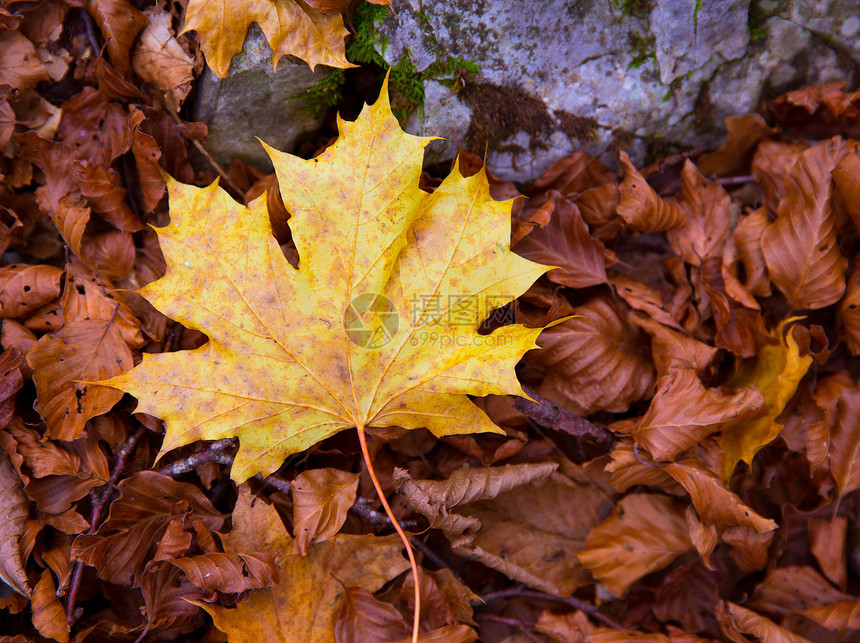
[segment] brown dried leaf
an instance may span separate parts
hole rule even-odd
[[[624,220],[630,228],[638,232],[648,233],[672,230],[682,227],[685,223],[686,213],[675,203],[663,200],[651,187],[644,178],[637,170],[625,152],[620,152],[619,157],[621,164],[625,169],[626,175],[619,188],[620,196],[617,212]]]
[[[134,579],[139,577],[147,560],[154,554],[157,542],[172,519],[187,515],[200,520],[210,529],[220,529],[225,517],[218,513],[199,489],[187,483],[182,483],[153,471],[142,471],[120,482],[118,486],[123,495],[111,505],[109,518],[95,534],[77,537],[72,547],[72,558],[97,568],[100,577],[113,583],[130,585]]]
[[[0,449],[0,511],[4,519],[0,523],[0,579],[24,596],[31,597],[31,591],[25,570],[19,543],[29,514],[29,501],[23,491],[23,484],[6,452]]]
[[[677,621],[687,631],[697,632],[708,631],[710,623],[715,625],[713,614],[715,606],[720,601],[720,584],[726,574],[709,569],[700,559],[691,563],[681,566],[671,572],[656,593],[653,613],[661,622]]]
[[[132,55],[131,62],[136,74],[143,80],[152,85],[164,96],[166,105],[173,111],[178,111],[191,89],[191,84],[194,79],[193,73],[194,61],[182,47],[171,31],[171,14],[157,7],[149,7],[144,12],[148,20],[145,28],[141,31]]]
[[[409,635],[410,629],[401,613],[392,605],[375,599],[372,594],[364,590],[352,587],[347,589],[337,622],[334,628],[334,639],[336,643],[385,643],[398,640]]]
[[[552,218],[547,225],[536,227],[513,247],[514,252],[527,259],[547,265],[552,265],[561,268],[547,272],[547,276],[552,282],[575,288],[582,288],[607,282],[603,244],[591,236],[588,228],[575,204],[567,200],[558,192],[551,190],[546,195],[547,203],[552,204]]]
[[[843,632],[860,629],[860,602],[856,601],[841,601],[828,605],[824,605],[806,610],[803,615],[828,629]]]
[[[810,543],[810,550],[828,579],[844,591],[846,587],[847,576],[846,546],[848,523],[847,517],[842,516],[835,516],[831,518],[813,518],[809,520],[808,528]]]
[[[743,503],[739,497],[724,486],[721,479],[707,470],[692,458],[681,462],[663,465],[663,469],[688,491],[702,522],[715,524],[719,527],[743,525],[760,533],[769,532],[777,529],[777,522],[764,518]]]
[[[40,81],[50,80],[45,67],[39,59],[35,47],[26,37],[17,31],[3,30],[0,34],[0,85],[8,85],[17,90],[22,92],[33,87]]]
[[[769,222],[765,208],[762,207],[746,215],[740,216],[732,233],[739,257],[744,266],[745,278],[744,285],[751,294],[765,297],[771,294],[770,281],[768,277],[766,264],[761,245],[761,237]]]
[[[87,3],[87,9],[95,20],[101,30],[112,65],[123,75],[129,75],[132,70],[130,63],[131,49],[139,33],[147,24],[146,16],[134,7],[126,0],[91,0]]]
[[[24,317],[59,297],[61,280],[64,270],[48,265],[35,265],[13,264],[0,267],[0,318],[11,318]]]
[[[69,627],[63,606],[56,594],[56,588],[51,570],[45,569],[42,574],[33,591],[32,598],[32,622],[37,631],[44,637],[55,640],[59,643],[69,643]]]
[[[700,170],[705,174],[713,174],[717,176],[727,176],[744,172],[750,163],[753,152],[760,141],[775,134],[776,130],[767,126],[763,118],[758,113],[739,116],[730,116],[725,119],[726,128],[728,132],[726,141],[722,146],[713,152],[703,154],[697,160]]]
[[[575,318],[569,319],[546,330],[538,339],[541,350],[529,355],[531,363],[543,365],[549,371],[539,391],[543,395],[566,406],[578,414],[588,414],[598,410],[625,412],[632,403],[647,396],[654,386],[654,373],[647,347],[642,341],[643,333],[631,324],[621,306],[606,297],[600,296],[574,309]]]
[[[558,190],[565,198],[569,198],[593,188],[608,184],[616,185],[617,181],[615,174],[600,160],[582,151],[577,151],[554,162],[545,170],[528,191],[531,196],[550,190]],[[498,194],[493,197],[499,199]]]
[[[764,617],[752,611],[734,603],[723,601],[717,605],[716,612],[723,634],[731,640],[741,643],[747,643],[748,639],[742,635],[749,634],[757,637],[764,643],[810,643],[807,639],[795,634]]]
[[[776,220],[765,229],[762,238],[762,249],[771,279],[795,309],[819,309],[834,303],[840,299],[845,289],[845,272],[847,261],[840,251],[837,242],[833,209],[833,190],[831,173],[846,152],[846,145],[834,139],[816,144],[802,153],[796,165],[786,177],[787,195],[780,200]]]
[[[704,388],[693,370],[680,370],[669,374],[662,379],[646,413],[638,422],[633,432],[636,443],[647,450],[655,460],[662,461],[672,460],[681,453],[711,434],[759,415],[766,408],[761,394],[749,388],[735,393],[726,392],[720,389]]]
[[[676,508],[671,498],[650,494],[633,494],[621,500],[613,514],[592,530],[587,539],[585,548],[578,555],[580,561],[608,590],[618,597],[623,597],[631,586],[642,577],[667,565],[681,554],[694,549],[689,535],[685,515]]]
[[[759,145],[754,156],[751,170],[752,174],[761,185],[763,191],[765,205],[769,213],[776,214],[781,199],[787,195],[786,178],[807,146],[801,143],[788,143],[766,140]]]
[[[776,617],[786,617],[816,607],[837,602],[851,600],[850,596],[837,590],[823,577],[810,566],[791,566],[773,569],[756,588],[753,600],[748,603],[749,607]]]
[[[843,392],[836,403],[836,410],[831,424],[829,452],[831,472],[841,496],[860,488],[860,389],[854,387]]]
[[[846,291],[839,307],[839,318],[841,322],[846,345],[853,356],[860,354],[860,263],[856,263],[847,281]]]
[[[745,358],[755,356],[765,344],[774,343],[765,326],[758,302],[728,270],[720,257],[710,257],[703,263],[701,279],[705,292],[710,300],[710,305],[717,330],[713,340],[715,344]]]
[[[682,225],[671,230],[666,235],[676,253],[688,264],[699,266],[709,257],[722,256],[723,248],[728,237],[732,220],[730,209],[731,200],[721,185],[705,180],[691,161],[687,160],[681,173],[682,187],[679,195],[685,216]]]
[[[0,429],[6,426],[12,418],[15,408],[15,398],[17,393],[23,385],[23,379],[20,368],[22,361],[21,353],[13,347],[9,347],[4,343],[5,349],[0,357]]]
[[[212,553],[175,559],[168,561],[183,570],[193,584],[207,590],[216,590],[229,593],[236,593],[252,589],[258,589],[277,585],[281,579],[281,570],[276,561],[278,557],[277,552],[264,552],[252,554]]]
[[[703,376],[710,371],[719,349],[697,340],[686,334],[663,325],[642,313],[634,312],[630,317],[631,322],[646,331],[651,337],[651,345],[653,361],[659,378],[677,370],[692,370],[699,376]]]
[[[687,332],[666,309],[659,293],[642,282],[622,274],[615,274],[610,277],[610,281],[616,292],[631,308],[642,312],[663,325],[678,331]]]
[[[291,493],[293,501],[293,519],[296,553],[306,555],[310,544],[327,540],[336,534],[344,524],[349,509],[355,501],[358,487],[359,475],[332,468],[307,470],[298,475],[291,484]]]
[[[77,164],[79,175],[79,184],[82,194],[90,203],[95,211],[101,215],[114,226],[124,231],[138,231],[144,229],[144,225],[134,214],[126,201],[126,189],[122,186],[118,173],[112,169],[85,161]]]

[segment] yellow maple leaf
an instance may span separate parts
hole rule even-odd
[[[758,451],[777,437],[784,425],[776,421],[795,392],[799,383],[811,365],[812,359],[809,355],[800,355],[799,347],[787,326],[799,318],[795,317],[783,321],[770,333],[778,342],[763,347],[755,358],[743,362],[727,384],[736,389],[751,388],[760,392],[764,398],[767,408],[765,413],[742,423],[734,425],[724,430],[722,436],[722,445],[725,453],[724,474],[726,481],[730,479],[737,464],[742,460],[750,464]]]
[[[466,178],[456,168],[431,195],[418,188],[424,148],[431,139],[405,135],[391,112],[386,84],[377,103],[366,107],[355,122],[339,121],[340,139],[317,158],[306,160],[267,148],[275,167],[300,260],[298,271],[288,264],[272,234],[264,197],[244,208],[215,185],[199,189],[170,181],[171,224],[157,231],[168,269],[164,277],[140,290],[142,295],[167,316],[207,334],[210,342],[196,350],[144,356],[140,366],[102,383],[138,397],[138,411],[162,418],[167,426],[162,452],[191,442],[237,436],[241,444],[231,474],[238,481],[277,469],[288,455],[303,450],[341,430],[356,427],[363,442],[365,427],[427,428],[438,436],[475,432],[502,432],[466,395],[524,394],[513,372],[517,361],[534,343],[541,330],[512,324],[482,336],[477,328],[488,313],[524,292],[548,267],[525,260],[510,251],[510,201],[494,202],[485,173]]]
[[[240,3],[233,0],[189,0],[182,34],[193,29],[198,32],[206,61],[216,76],[226,78],[232,57],[242,49],[248,27],[254,22],[259,24],[273,51],[273,65],[275,69],[280,58],[285,55],[293,55],[307,62],[313,71],[318,63],[339,68],[355,67],[345,57],[345,38],[348,34],[341,14],[324,14],[310,7],[302,0],[244,0]]]

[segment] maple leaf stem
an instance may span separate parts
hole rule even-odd
[[[405,546],[414,580],[414,597],[415,605],[413,615],[412,643],[417,643],[418,639],[421,606],[420,583],[417,564],[412,546],[402,527],[395,516],[387,500],[375,473],[371,460],[366,438],[365,427],[361,425],[356,427],[363,457],[372,482],[389,520]]]

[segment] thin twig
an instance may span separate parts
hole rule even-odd
[[[173,476],[181,475],[195,469],[201,465],[210,462],[215,462],[228,466],[233,464],[235,455],[225,452],[225,449],[235,446],[235,442],[234,438],[225,438],[216,441],[209,445],[202,451],[190,455],[158,469],[157,472],[164,475]]]
[[[92,17],[85,9],[81,8],[78,13],[82,16],[81,22],[83,23],[86,36],[89,44],[93,51],[93,57],[98,57],[102,50],[102,46],[99,42],[99,37],[95,30],[96,26]]]
[[[124,443],[117,454],[114,461],[114,467],[109,480],[101,494],[97,494],[94,489],[91,493],[92,505],[91,524],[86,533],[90,535],[94,534],[100,526],[104,512],[110,498],[114,491],[129,458],[135,450],[138,443],[148,429],[141,425]],[[70,586],[66,607],[66,615],[68,623],[73,623],[75,619],[75,605],[80,587],[84,564],[80,561],[76,561],[71,577]]]
[[[696,157],[707,151],[707,148],[703,147],[699,147],[697,148],[676,153],[665,158],[660,161],[653,170],[644,175],[647,176],[662,173],[670,167],[688,159]]]
[[[369,505],[372,501],[370,498],[358,497],[355,502],[349,509],[369,522],[376,528],[386,527],[393,528],[393,525],[389,517],[383,513],[371,509]],[[418,526],[418,520],[405,520],[400,522],[400,525],[405,528],[410,529],[414,528]]]
[[[524,398],[516,398],[514,404],[515,408],[532,420],[544,427],[567,433],[576,437],[590,436],[598,446],[607,450],[611,450],[616,442],[615,436],[607,428],[596,425],[581,417],[574,414],[548,399],[541,396],[531,389],[524,387],[524,391],[536,401],[532,401]]]
[[[531,598],[562,603],[584,612],[609,627],[617,629],[625,629],[623,625],[619,624],[609,617],[605,615],[594,605],[586,601],[571,597],[561,597],[546,593],[534,590],[530,590],[522,586],[512,588],[490,593],[482,597],[483,602],[488,603],[494,600],[517,597]]]
[[[424,556],[441,569],[448,569],[454,578],[463,585],[467,585],[457,571],[453,568],[429,547],[426,543],[422,541],[416,536],[409,539],[413,546],[421,552]]]
[[[742,175],[744,176],[722,177],[718,177],[712,180],[711,182],[726,186],[738,185],[757,181],[756,177],[749,175]]]

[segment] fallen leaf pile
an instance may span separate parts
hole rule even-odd
[[[329,65],[314,38],[307,58],[272,26],[282,11],[341,18],[343,3],[259,0],[220,38],[208,28],[214,2],[168,3],[48,0],[0,5],[0,512],[0,641],[408,642],[417,586],[422,600],[419,641],[856,642],[860,625],[860,385],[860,149],[860,96],[832,83],[779,96],[763,113],[729,119],[727,142],[714,152],[680,152],[640,169],[621,151],[617,171],[580,151],[560,160],[523,191],[482,171],[480,157],[465,151],[445,178],[421,173],[422,140],[402,134],[383,95],[354,122],[339,122],[339,141],[302,159],[271,150],[277,174],[265,176],[238,162],[221,172],[205,159],[205,125],[185,121],[185,103],[206,61],[224,74],[251,21],[259,22],[276,51]],[[415,576],[377,496],[355,427],[362,431],[376,475],[421,564]]]

